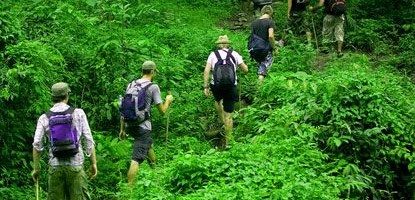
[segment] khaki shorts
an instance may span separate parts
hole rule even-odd
[[[56,167],[50,167],[49,170],[48,193],[48,200],[62,200],[66,199],[77,200],[87,200],[91,199],[88,193],[87,186],[87,178],[82,166],[60,166]]]
[[[324,17],[323,22],[323,28],[322,32],[323,38],[323,43],[328,43],[338,41],[343,42],[344,40],[344,23],[345,19],[344,15],[338,16],[330,15],[328,14]]]

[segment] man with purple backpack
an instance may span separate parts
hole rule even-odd
[[[152,104],[156,104],[158,109],[161,114],[166,113],[173,99],[172,95],[166,95],[166,101],[163,103],[160,92],[160,88],[157,84],[153,84],[152,81],[156,74],[156,64],[152,61],[145,61],[141,67],[143,76],[139,79],[132,82],[128,85],[124,96],[121,101],[120,110],[121,114],[120,121],[121,126],[119,135],[120,139],[124,139],[127,133],[132,136],[134,140],[131,163],[127,176],[129,186],[133,186],[139,168],[139,164],[146,160],[147,160],[153,169],[155,166],[155,156],[151,134],[152,129],[150,108]]]
[[[33,143],[33,153],[34,169],[32,173],[33,180],[37,183],[40,175],[40,157],[41,153],[44,149],[43,138],[46,136],[49,140],[49,167],[48,190],[48,200],[63,199],[77,200],[90,199],[87,189],[87,178],[83,168],[84,160],[84,153],[81,142],[81,138],[84,138],[85,151],[85,155],[91,159],[91,178],[95,178],[97,174],[97,168],[95,150],[95,145],[87,119],[83,109],[70,107],[68,103],[70,89],[67,83],[60,82],[52,85],[52,100],[54,104],[47,113],[41,115],[38,120]]]

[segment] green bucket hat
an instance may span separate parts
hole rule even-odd
[[[145,70],[151,70],[156,69],[156,64],[152,61],[145,61],[142,66],[142,69]]]
[[[51,89],[52,93],[52,96],[56,97],[68,95],[69,92],[71,91],[67,83],[61,82],[57,82],[59,83],[55,83],[52,87]]]

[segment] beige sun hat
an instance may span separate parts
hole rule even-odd
[[[217,41],[214,43],[219,44],[230,44],[231,42],[228,37],[227,35],[222,35],[224,36],[219,36]]]

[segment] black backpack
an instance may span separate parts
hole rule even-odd
[[[345,0],[330,0],[329,3],[330,14],[337,16],[339,16],[345,13],[347,9]]]
[[[226,87],[235,85],[236,81],[236,77],[235,68],[236,62],[235,58],[231,55],[233,50],[229,50],[228,49],[227,54],[225,59],[222,59],[220,55],[218,50],[214,51],[214,53],[216,56],[218,60],[215,64],[213,72],[213,77],[214,85],[217,86],[221,87],[225,86]]]
[[[259,6],[266,5],[272,4],[273,1],[271,0],[252,0],[252,2],[256,5],[261,5]]]
[[[248,43],[248,51],[250,55],[251,59],[255,60],[256,62],[260,62],[264,61],[266,57],[271,49],[269,42],[263,39],[257,35],[253,33],[252,33],[249,38]]]
[[[298,4],[305,5],[309,5],[310,1],[311,0],[293,0]]]

